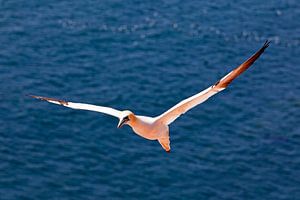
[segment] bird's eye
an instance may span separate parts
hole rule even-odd
[[[124,118],[125,121],[129,121],[129,116],[127,116],[125,117]]]

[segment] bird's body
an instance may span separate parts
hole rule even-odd
[[[158,139],[158,132],[159,132],[164,128],[158,124],[155,118],[145,116],[141,116],[137,115],[136,118],[135,122],[131,123],[130,125],[135,133],[147,139],[152,140]]]
[[[87,110],[99,112],[111,115],[119,118],[118,128],[125,124],[129,125],[137,135],[150,140],[157,140],[166,151],[170,153],[169,125],[174,121],[181,115],[189,110],[205,101],[212,96],[223,90],[237,77],[251,66],[255,62],[268,46],[269,42],[267,41],[262,48],[258,51],[246,61],[238,67],[229,73],[216,83],[205,90],[186,99],[180,102],[162,114],[156,117],[152,117],[136,115],[132,112],[127,110],[123,111],[120,111],[112,108],[81,103],[76,103],[50,98],[38,96],[31,96],[38,99],[45,100],[51,103],[62,105],[70,108],[77,109]]]

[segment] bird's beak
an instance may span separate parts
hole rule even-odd
[[[121,128],[127,121],[127,120],[123,118],[122,120],[121,118],[118,124],[117,128]]]

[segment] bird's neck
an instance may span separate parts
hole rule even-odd
[[[134,115],[132,115],[130,121],[128,123],[129,126],[134,127],[138,124],[140,120],[138,119],[139,118]]]

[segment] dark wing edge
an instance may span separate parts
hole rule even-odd
[[[46,101],[59,104],[65,106],[69,105],[68,104],[68,102],[64,100],[60,100],[58,99],[45,97],[32,95],[27,95],[30,97],[35,98],[37,99]]]
[[[260,49],[252,56],[238,67],[232,71],[227,75],[216,83],[213,87],[216,89],[224,89],[236,78],[246,70],[256,61],[269,45],[271,41],[267,40],[266,41],[261,49]]]

